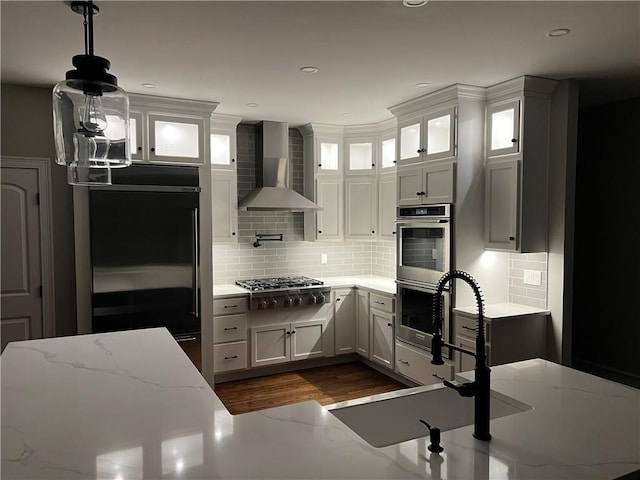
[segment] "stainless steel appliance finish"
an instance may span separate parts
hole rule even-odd
[[[436,328],[433,321],[434,302],[436,294],[436,285],[419,284],[397,281],[397,309],[395,330],[397,338],[423,349],[430,351],[432,338]],[[451,315],[451,290],[445,290],[442,294],[442,338],[447,342],[452,342]],[[450,358],[450,353],[447,349],[443,349],[443,356]]]
[[[281,277],[261,279],[236,280],[236,284],[250,291],[250,310],[264,310],[282,308],[293,308],[314,305],[318,306],[328,302],[330,298],[330,287],[324,287],[322,281],[303,276]]]
[[[256,134],[256,157],[257,188],[241,199],[238,206],[239,210],[286,211],[321,211],[322,208],[289,187],[289,181],[288,124],[283,122],[264,121],[257,125]]]
[[[450,270],[451,258],[451,206],[447,204],[438,204],[410,207],[398,207],[397,226],[397,280],[422,284],[436,284],[442,275]]]

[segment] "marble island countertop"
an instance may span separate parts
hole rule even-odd
[[[231,478],[385,478],[389,479],[414,478],[613,479],[640,469],[640,391],[541,360],[531,360],[492,368],[492,389],[533,406],[532,410],[491,421],[492,442],[474,440],[471,426],[442,433],[443,455],[428,455],[426,437],[381,448],[371,447],[323,407],[312,401],[232,417],[165,328],[10,343],[1,357],[2,445],[2,478],[44,478],[48,479]],[[390,395],[406,395],[404,390]]]

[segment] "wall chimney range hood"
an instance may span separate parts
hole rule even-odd
[[[284,122],[264,121],[257,125],[256,132],[256,180],[257,188],[249,193],[239,202],[238,209],[252,211],[290,211],[294,212],[307,211],[322,211],[321,207],[288,187],[289,168],[288,161],[288,124]]]

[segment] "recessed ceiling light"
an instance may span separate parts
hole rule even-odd
[[[344,112],[339,115],[343,117],[348,117],[352,115],[350,112]]]
[[[142,83],[141,86],[145,88],[156,88],[156,84],[152,83]]]
[[[299,70],[304,73],[306,73],[313,74],[318,72],[318,68],[313,66],[304,66],[306,67],[301,67]]]
[[[258,104],[253,102],[249,102],[251,103],[247,103],[246,106],[253,108],[258,107]]]
[[[548,37],[561,37],[566,35],[570,33],[570,29],[564,28],[560,28],[549,31],[546,35]]]
[[[428,0],[403,0],[403,5],[407,7],[415,8],[416,7],[420,7],[426,5],[428,2]]]
[[[429,86],[430,86],[430,84],[425,82],[420,82],[422,83],[417,83],[415,86],[418,88],[425,88]]]

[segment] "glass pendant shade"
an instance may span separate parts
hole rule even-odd
[[[80,81],[76,79],[68,79],[58,83],[53,90],[53,110],[55,143],[57,156],[57,163],[68,166],[73,164],[98,168],[108,166],[112,168],[125,167],[131,164],[129,141],[129,100],[124,90],[114,85],[98,81]]]

